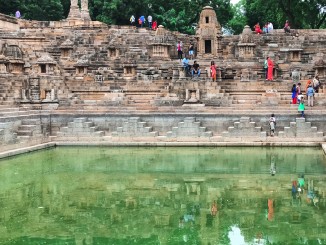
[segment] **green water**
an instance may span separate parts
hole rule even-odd
[[[0,161],[0,244],[69,244],[120,245],[135,244],[139,245],[178,244],[202,245],[225,244],[240,245],[259,244],[326,244],[326,206],[325,202],[326,186],[326,161],[321,148],[280,148],[224,147],[219,148],[207,147],[203,148],[189,147],[168,148],[60,147],[22,155]],[[305,185],[303,193],[293,197],[291,191],[292,181],[297,181],[300,175],[304,175]],[[315,206],[307,196],[308,182],[319,201]],[[217,204],[217,213],[213,217],[210,211],[214,199]],[[275,169],[275,177],[270,174],[271,167]]]

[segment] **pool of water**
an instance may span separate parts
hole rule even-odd
[[[237,245],[248,244],[326,244],[326,203],[326,161],[321,148],[307,147],[187,147],[148,148],[144,147],[58,147],[0,160],[0,244],[71,244],[118,245],[136,244],[141,245],[176,244],[206,245],[225,244]],[[292,183],[302,181],[302,176],[305,182],[302,193],[292,193]]]

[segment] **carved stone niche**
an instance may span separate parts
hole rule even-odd
[[[119,57],[119,49],[118,49],[114,47],[110,47],[109,49],[108,47],[108,57],[112,58],[116,58]]]
[[[61,51],[61,58],[69,58],[71,57],[74,45],[74,43],[70,40],[68,39],[62,43],[60,47]]]
[[[326,63],[322,60],[324,59],[319,59],[316,63],[315,61],[314,67],[315,71],[315,75],[317,75],[320,77],[318,78],[322,78],[326,77]]]
[[[84,56],[80,58],[75,65],[76,70],[76,74],[78,75],[82,75],[82,76],[86,74],[87,74],[88,70],[89,63],[88,59]]]
[[[54,68],[56,64],[56,63],[48,54],[43,54],[37,61],[38,66],[39,64],[39,68],[38,73],[41,74],[53,74],[54,72]]]
[[[21,73],[23,72],[24,62],[22,61],[15,60],[13,61],[8,61],[10,62],[9,65],[9,72],[14,73]]]
[[[123,67],[124,72],[124,76],[129,77],[137,76],[136,75],[136,67],[138,67],[134,64],[124,64]]]
[[[184,179],[185,184],[186,188],[187,195],[198,195],[198,197],[201,193],[201,183],[205,181],[205,179],[203,178],[192,178],[188,179]]]
[[[241,69],[241,76],[240,81],[243,82],[249,82],[251,77],[250,70],[248,69]]]
[[[301,62],[301,57],[302,49],[291,49],[293,50],[289,50],[289,57],[290,61],[297,62]]]
[[[200,99],[200,93],[199,89],[186,89],[186,97],[184,102],[187,103],[198,103]]]
[[[169,44],[165,44],[161,43],[163,44],[152,44],[152,57],[154,57],[162,59],[170,59],[169,50],[170,45]]]

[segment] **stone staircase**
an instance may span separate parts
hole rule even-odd
[[[154,137],[158,136],[158,132],[154,131],[152,127],[151,126],[147,126],[146,122],[141,121],[139,117],[129,117],[127,121],[123,122],[123,124],[121,127],[117,127],[117,131],[113,132],[112,131],[112,136],[115,137]]]
[[[17,139],[17,134],[11,130],[11,125],[8,123],[0,123],[0,145],[5,144],[9,144],[16,143]]]
[[[226,131],[222,133],[222,137],[227,141],[228,139],[237,138],[243,138],[245,139],[249,137],[256,137],[256,138],[261,140],[266,139],[267,133],[264,131],[262,131],[262,127],[257,127],[255,122],[251,121],[250,117],[242,117],[241,116],[240,121],[236,122],[235,121],[233,126],[228,127],[228,131]]]
[[[106,134],[105,133],[104,131],[97,131],[98,127],[93,125],[95,124],[91,121],[87,121],[87,118],[74,118],[73,122],[69,122],[67,127],[61,127],[59,132],[57,132],[57,137],[60,141],[60,138],[70,137],[77,138],[83,137],[90,138],[94,137],[97,138],[102,137]]]
[[[311,122],[306,122],[306,118],[296,118],[296,122],[290,122],[290,126],[288,127],[284,127],[284,131],[280,131],[278,134],[279,137],[286,138],[306,138],[310,140],[311,141],[319,141],[323,140],[323,132],[319,132],[317,131],[317,127],[311,126]]]
[[[17,138],[21,141],[26,141],[33,137],[37,137],[41,138],[43,136],[42,131],[42,127],[40,119],[24,119],[21,121],[21,125],[18,127],[17,134]]]
[[[202,122],[196,121],[195,117],[186,117],[183,122],[179,122],[177,127],[173,127],[171,131],[167,132],[167,138],[173,138],[192,137],[203,137],[208,138],[213,136],[213,134],[211,131],[207,131],[207,128],[205,127],[200,126]]]

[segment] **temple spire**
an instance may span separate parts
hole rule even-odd
[[[77,19],[81,18],[81,16],[78,4],[78,0],[71,0],[71,4],[69,13],[68,18],[69,19]]]
[[[91,20],[89,12],[88,4],[88,0],[81,0],[81,18],[85,20]]]

